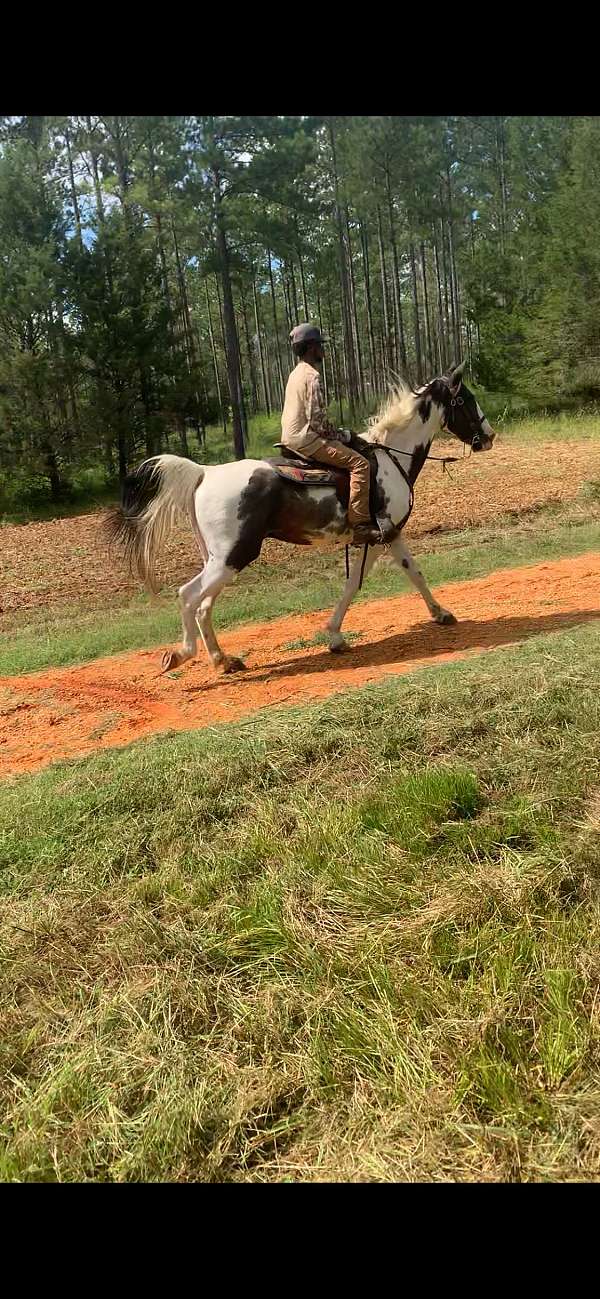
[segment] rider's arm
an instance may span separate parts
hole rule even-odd
[[[327,417],[322,395],[319,376],[316,371],[311,381],[307,396],[307,407],[306,411],[309,430],[318,436],[328,440],[338,440],[339,436],[338,430],[333,426]]]

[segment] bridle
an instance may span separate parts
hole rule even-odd
[[[440,380],[450,395],[448,405],[444,407],[444,419],[440,426],[442,431],[448,432],[451,436],[458,437],[448,423],[448,408],[461,407],[465,406],[464,399],[458,394],[461,389],[453,389],[446,377]],[[469,407],[465,407],[464,413],[471,429],[471,438],[470,451],[477,451],[482,449],[481,431],[485,415],[474,417]],[[407,476],[402,467],[394,458],[397,454],[412,458],[413,453],[389,447],[382,443],[372,442],[371,445],[386,452],[412,488]],[[428,453],[426,459],[441,462],[445,472],[447,463],[456,463],[460,458],[456,456],[438,456]],[[463,443],[463,448],[467,444]]]
[[[456,396],[452,396],[453,390],[447,379],[442,379],[441,381],[450,393],[449,408],[460,407],[465,407],[464,412],[472,434],[471,443],[471,451],[482,450],[482,441],[481,436],[482,426],[485,416],[483,415],[474,417],[468,406],[465,406],[464,399],[458,395],[459,389]],[[452,429],[448,422],[448,411],[445,406],[445,419],[441,426],[442,430],[449,432],[452,436],[458,436]]]

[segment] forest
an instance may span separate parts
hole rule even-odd
[[[517,398],[534,409],[588,406],[600,393],[600,241],[596,203],[600,194],[600,119],[591,117],[360,117],[108,116],[0,117],[0,493],[5,503],[30,493],[56,504],[83,481],[115,486],[135,461],[164,449],[206,460],[242,457],[252,449],[253,429],[275,432],[292,358],[288,331],[301,319],[318,322],[330,341],[324,369],[325,398],[337,421],[347,426],[362,420],[397,374],[418,385],[463,356],[477,391],[496,395],[496,407]]]

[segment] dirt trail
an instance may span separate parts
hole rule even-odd
[[[460,618],[457,626],[444,628],[430,622],[420,597],[415,594],[360,603],[350,610],[343,630],[360,634],[349,653],[333,657],[323,645],[306,645],[322,628],[326,618],[323,611],[240,627],[221,636],[226,651],[246,658],[247,672],[217,679],[202,657],[173,676],[159,677],[160,649],[100,659],[86,665],[0,679],[0,774],[4,776],[35,769],[96,750],[117,747],[158,732],[197,729],[247,716],[267,706],[290,706],[324,697],[394,674],[521,641],[536,634],[577,625],[600,616],[600,553],[588,553],[583,556],[493,573],[486,578],[436,587],[436,596]]]

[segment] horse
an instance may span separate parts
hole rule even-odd
[[[147,458],[124,481],[121,504],[107,513],[104,534],[109,544],[120,543],[147,589],[156,591],[156,556],[169,533],[182,517],[191,524],[203,562],[203,570],[179,589],[183,634],[180,648],[163,653],[161,672],[167,672],[196,657],[198,629],[211,665],[221,674],[245,669],[243,660],[225,654],[219,644],[212,624],[212,610],[219,593],[258,557],[266,537],[298,545],[349,544],[352,533],[347,521],[348,475],[295,460],[248,459],[210,466],[168,453]],[[434,622],[443,625],[456,624],[457,618],[437,602],[400,534],[412,510],[414,486],[437,432],[444,428],[475,452],[491,449],[495,435],[473,394],[463,381],[464,362],[416,389],[398,380],[362,435],[352,435],[352,446],[371,460],[371,500],[374,515],[388,518],[395,528],[388,550],[422,597]],[[349,568],[345,589],[325,628],[331,652],[340,652],[348,646],[340,630],[349,605],[383,550],[382,546],[370,545]]]

